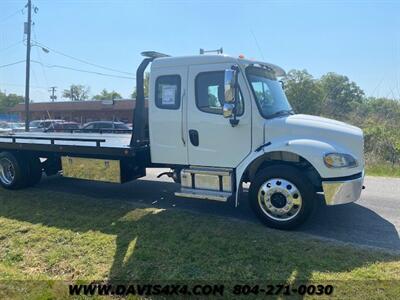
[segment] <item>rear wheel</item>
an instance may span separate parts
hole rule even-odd
[[[252,209],[261,221],[268,226],[279,229],[292,229],[304,222],[313,210],[315,199],[315,193],[314,188],[308,179],[295,167],[284,165],[275,165],[262,170],[257,173],[255,179],[250,186],[249,195]]]
[[[8,152],[0,152],[0,183],[4,188],[9,189],[15,190],[16,189],[20,189],[26,187],[28,183],[29,171],[29,166],[25,159],[21,155],[15,154]]]

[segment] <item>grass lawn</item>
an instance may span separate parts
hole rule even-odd
[[[391,164],[385,163],[367,163],[366,166],[366,175],[373,176],[395,177],[400,177],[400,166],[398,165],[392,166]]]
[[[57,281],[75,282],[132,280],[183,281],[196,282],[200,280],[236,282],[279,282],[331,284],[335,286],[334,296],[338,299],[370,299],[375,298],[388,299],[397,297],[400,293],[400,255],[336,244],[311,238],[297,232],[285,232],[269,229],[261,225],[219,217],[177,210],[163,210],[134,203],[123,202],[116,199],[98,199],[62,192],[54,192],[34,188],[13,192],[0,189],[0,298],[28,298],[47,299],[64,296],[68,300],[66,284]],[[21,287],[22,283],[32,283],[33,290]],[[40,284],[34,280],[43,280]]]

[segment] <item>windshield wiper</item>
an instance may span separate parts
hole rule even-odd
[[[291,110],[281,110],[274,113],[268,116],[271,118],[276,117],[274,116],[287,115],[285,114],[293,115],[294,113],[293,109],[289,109]]]

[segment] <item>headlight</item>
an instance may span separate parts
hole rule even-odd
[[[354,157],[349,154],[341,153],[329,153],[324,155],[324,162],[327,167],[332,168],[342,168],[346,167],[350,168],[355,167],[358,165],[357,161]]]

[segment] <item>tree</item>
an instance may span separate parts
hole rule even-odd
[[[285,88],[285,92],[289,101],[296,113],[302,113],[307,114],[318,115],[321,113],[323,96],[323,92],[319,83],[305,70],[290,70],[288,74],[284,81]]]
[[[100,94],[94,96],[93,99],[94,100],[109,100],[122,99],[122,97],[120,94],[113,90],[114,91],[109,92],[105,89],[103,89]]]
[[[364,93],[362,89],[354,82],[350,81],[348,77],[331,72],[321,77],[320,82],[324,95],[324,102],[323,113],[331,117],[336,118],[343,118],[343,116],[347,116],[357,105],[362,103],[364,97]]]
[[[88,99],[89,87],[82,85],[74,85],[74,84],[70,86],[70,89],[65,89],[63,92],[63,96],[64,98],[68,98],[72,101],[83,101],[87,99]]]
[[[7,94],[1,91],[0,92],[0,112],[3,113],[7,112],[8,109],[13,107],[17,104],[23,102],[24,102],[24,98],[25,97],[14,94]]]
[[[148,97],[149,91],[149,81],[150,73],[148,72],[145,73],[144,82],[144,93],[145,97]],[[136,87],[131,95],[132,98],[135,99],[136,99],[136,95],[137,95],[136,91]]]

